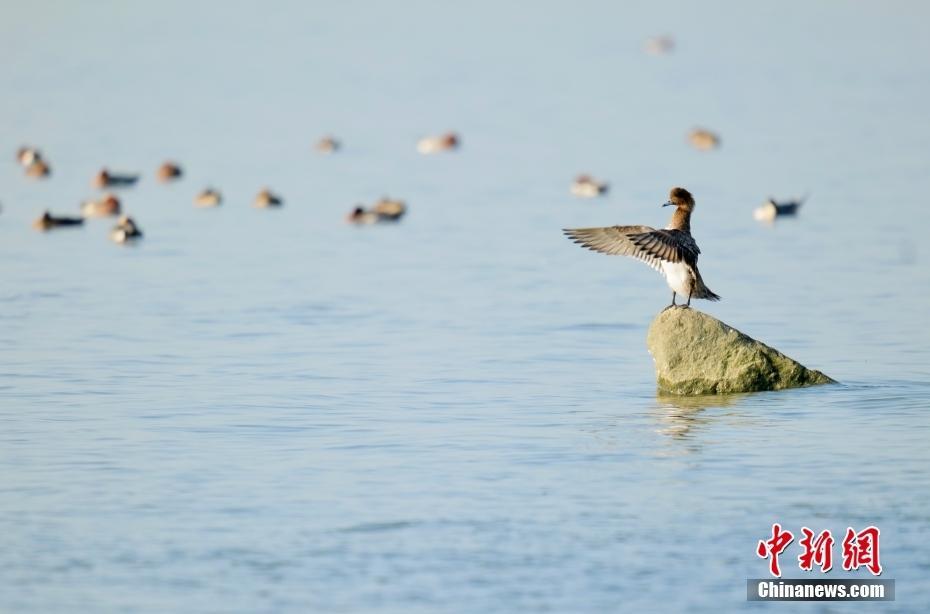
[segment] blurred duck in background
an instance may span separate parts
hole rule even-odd
[[[109,236],[111,240],[117,243],[127,243],[135,241],[142,238],[143,234],[135,223],[133,219],[127,216],[121,216],[117,223],[112,229]]]
[[[98,188],[113,187],[130,187],[136,184],[139,178],[139,175],[123,174],[116,174],[112,173],[106,168],[102,168],[94,177],[92,182],[93,186]]]
[[[590,198],[605,195],[608,191],[610,185],[605,182],[601,182],[586,174],[583,174],[576,177],[572,185],[570,190],[573,195],[584,198]]]
[[[195,206],[201,208],[218,207],[222,202],[222,196],[220,192],[212,188],[207,188],[201,192],[195,197],[194,202]]]
[[[33,147],[24,146],[17,149],[17,161],[23,168],[26,176],[34,178],[44,178],[50,175],[51,171],[50,166],[44,158],[39,150]]]
[[[720,137],[716,134],[704,128],[696,128],[689,133],[689,141],[693,147],[699,150],[705,151],[718,148],[721,142]]]
[[[673,38],[669,36],[657,36],[647,40],[644,45],[644,50],[651,55],[664,55],[672,52],[675,47],[675,42]]]
[[[32,226],[37,230],[43,231],[47,231],[55,228],[80,226],[84,222],[83,218],[63,217],[52,216],[47,209],[38,219],[34,221]]]
[[[354,208],[347,217],[347,221],[354,224],[361,225],[373,224],[387,222],[397,222],[402,218],[406,211],[406,205],[404,201],[387,198],[380,199],[372,208],[366,210],[363,206],[359,205]]]
[[[326,154],[334,153],[340,149],[341,143],[332,136],[325,136],[317,142],[315,147],[318,152]]]
[[[28,177],[35,178],[43,178],[47,177],[52,173],[49,165],[45,160],[39,159],[25,167],[25,173]]]
[[[157,170],[156,175],[158,180],[162,182],[167,182],[178,179],[183,176],[183,171],[179,165],[170,161],[165,161]]]
[[[795,216],[807,198],[807,196],[797,200],[778,202],[773,198],[770,197],[764,204],[755,209],[753,215],[756,220],[766,222],[773,222],[777,217]]]
[[[254,207],[259,208],[275,208],[283,205],[283,200],[280,196],[273,193],[267,188],[263,188],[257,195],[253,203]]]
[[[419,140],[417,144],[417,151],[422,154],[432,154],[447,151],[452,151],[457,149],[460,145],[460,139],[456,133],[449,132],[443,135],[426,137]]]
[[[121,204],[119,199],[115,195],[108,193],[99,199],[83,202],[81,206],[81,213],[84,218],[92,218],[105,217],[119,215],[121,208]]]

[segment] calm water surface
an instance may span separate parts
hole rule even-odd
[[[138,611],[500,612],[725,611],[745,609],[745,579],[767,573],[753,549],[775,521],[794,531],[880,526],[884,577],[896,579],[898,600],[855,611],[925,611],[930,603],[930,445],[930,266],[924,223],[930,159],[928,9],[919,3],[736,3],[540,6],[528,13],[490,3],[452,9],[431,4],[242,6],[5,4],[0,21],[0,112],[0,269],[0,610],[11,612]],[[778,393],[694,399],[656,395],[646,327],[670,297],[662,279],[639,263],[584,252],[560,236],[561,227],[621,223],[664,225],[666,190],[680,183],[695,192],[704,279],[725,301],[697,306],[841,381],[840,385]],[[145,174],[138,187],[121,195],[147,236],[138,248],[120,248],[106,239],[110,221],[43,235],[28,228],[43,209],[74,214],[102,165]],[[407,199],[410,215],[398,226],[358,229],[341,223],[350,206],[386,194]],[[812,194],[800,217],[768,228],[751,220],[751,209],[768,196],[797,196]],[[48,182],[30,182],[12,160],[21,143],[39,144],[54,168]],[[422,157],[412,147],[418,136],[459,129],[465,146],[453,155]],[[587,171],[612,181],[607,199],[577,202],[567,192],[572,176]],[[724,147],[709,154],[688,149],[683,136],[696,124],[720,131]],[[655,58],[641,53],[643,39],[664,32],[678,37],[676,53]],[[185,179],[167,187],[152,180],[155,167],[167,157],[184,163]],[[194,210],[191,197],[208,184],[222,188],[227,201],[219,210]],[[253,211],[250,199],[267,183],[287,199],[281,211]],[[346,143],[337,156],[315,156],[311,143],[330,131]],[[830,605],[792,604],[791,611],[838,611]],[[794,546],[782,564],[795,577]]]

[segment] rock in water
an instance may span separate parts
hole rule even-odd
[[[785,355],[708,315],[690,308],[669,308],[660,313],[651,324],[647,338],[647,346],[654,359],[658,385],[661,391],[679,395],[717,394],[787,389],[836,382],[820,372],[808,369]]]

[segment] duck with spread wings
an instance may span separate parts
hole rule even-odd
[[[663,274],[673,293],[671,306],[676,306],[676,295],[680,294],[688,298],[684,307],[689,307],[692,298],[716,301],[721,299],[704,284],[697,266],[700,250],[690,233],[690,220],[695,204],[692,194],[682,187],[676,187],[671,190],[669,200],[662,206],[674,206],[676,209],[668,226],[663,229],[655,229],[648,226],[619,226],[573,229],[565,229],[564,233],[575,242],[591,250],[610,255],[621,255],[633,257],[644,262]]]

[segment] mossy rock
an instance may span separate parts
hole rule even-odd
[[[753,339],[713,317],[690,308],[669,308],[659,314],[649,328],[647,339],[648,348],[654,359],[659,389],[670,394],[683,395],[719,394],[777,390],[831,383],[836,382],[819,371],[809,369],[774,349]]]

